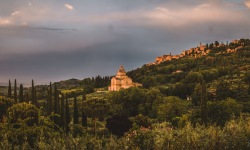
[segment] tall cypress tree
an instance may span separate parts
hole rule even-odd
[[[24,102],[24,96],[23,89],[23,85],[21,83],[20,86],[19,97],[19,101],[20,103]]]
[[[207,100],[206,85],[205,80],[203,80],[201,84],[202,85],[202,89],[201,104],[201,121],[206,127],[207,125]]]
[[[59,113],[58,108],[58,100],[59,102],[58,97],[58,92],[56,84],[54,87],[54,105],[52,106],[54,106],[53,110],[54,114],[54,123],[57,125],[61,124],[60,123],[60,118],[58,118]]]
[[[58,92],[57,87],[55,84],[54,91],[54,114],[58,114]]]
[[[9,80],[8,93],[8,98],[11,98],[12,93],[11,89],[12,91],[11,86],[11,81]]]
[[[25,102],[28,103],[30,102],[30,96],[28,92],[26,92],[25,95]]]
[[[50,108],[49,104],[50,102],[49,97],[50,97],[49,93],[49,89],[48,87],[46,91],[47,93],[46,106],[47,115],[51,114],[50,113],[50,109],[49,106]]]
[[[86,127],[87,129],[87,117],[84,112],[84,102],[86,99],[86,94],[83,94],[82,99],[82,126]]]
[[[66,93],[66,100],[65,113],[65,131],[67,135],[69,133],[69,129],[70,117],[69,107],[68,100],[68,96]]]
[[[64,97],[65,99],[64,94],[62,94],[61,101],[61,105],[60,118],[60,126],[64,128],[65,128],[65,110],[64,99]]]
[[[32,78],[32,83],[31,96],[31,100],[32,104],[36,105],[35,104],[35,91],[34,84],[34,80]]]
[[[57,94],[58,98],[56,99],[58,99],[57,103],[58,113],[60,116],[61,112],[61,99],[60,99],[62,95],[61,96],[61,91],[58,90],[58,96]]]
[[[248,89],[248,95],[250,95],[250,84],[249,82]]]
[[[16,104],[17,102],[17,82],[15,78],[14,87],[14,100]]]
[[[38,105],[37,98],[37,94],[36,87],[34,87],[34,103],[37,107]]]
[[[74,124],[78,124],[79,123],[78,118],[78,113],[77,100],[75,93],[74,95]]]
[[[201,83],[197,83],[194,88],[194,90],[191,96],[192,104],[195,106],[199,106],[201,102],[202,94],[202,87]]]
[[[52,111],[53,106],[52,99],[52,84],[50,81],[49,94],[48,92],[49,98],[48,97],[49,100],[47,106],[48,104],[48,113],[51,114],[51,113],[53,110]]]

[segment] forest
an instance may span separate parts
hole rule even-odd
[[[9,80],[9,86],[0,86],[0,149],[6,150],[39,149],[89,149],[99,149],[116,150],[121,149],[160,150],[164,149],[175,150],[186,150],[201,149],[208,150],[250,149],[250,39],[241,39],[236,43],[229,43],[220,45],[218,41],[208,44],[206,50],[210,51],[207,56],[194,57],[195,52],[182,58],[163,62],[157,65],[145,65],[140,68],[130,71],[126,74],[135,81],[143,84],[143,87],[133,87],[116,91],[107,91],[111,77],[103,77],[99,76],[80,80],[74,79],[52,83],[48,85],[35,85],[35,81],[31,80],[31,87],[25,87],[16,80]],[[228,53],[228,48],[237,51]]]

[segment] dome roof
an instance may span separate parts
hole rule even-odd
[[[117,76],[126,76],[126,72],[123,66],[121,65],[118,71],[117,72]]]

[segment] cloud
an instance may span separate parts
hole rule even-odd
[[[246,0],[245,3],[245,4],[249,9],[250,7],[250,0]]]
[[[215,23],[215,24],[224,22],[225,23],[235,24],[238,20],[238,22],[244,21],[249,23],[249,19],[247,19],[246,14],[240,11],[236,11],[234,7],[236,5],[227,5],[217,6],[217,4],[211,3],[202,3],[187,7],[184,5],[179,5],[178,8],[173,9],[172,6],[165,4],[160,5],[153,8],[145,9],[140,9],[131,11],[115,12],[109,12],[86,17],[90,20],[85,21],[91,23],[100,25],[101,24],[111,24],[121,26],[132,26],[137,27],[135,26],[154,27],[163,27],[167,29],[178,28],[182,28],[189,27],[194,25],[198,25],[205,24],[203,25],[211,24]]]
[[[156,7],[155,9],[160,11],[167,12],[168,10],[168,9],[161,7]]]
[[[230,6],[224,4],[218,5],[217,3],[204,0],[198,3],[191,3],[194,5],[188,5],[180,3],[173,1],[171,3],[161,2],[159,0],[148,7],[134,6],[133,5],[133,9],[120,9],[120,2],[115,4],[111,4],[112,10],[105,10],[101,8],[97,10],[90,5],[86,10],[84,7],[76,13],[68,13],[67,10],[72,10],[76,9],[69,3],[65,3],[63,8],[60,3],[60,5],[51,5],[43,4],[39,5],[37,4],[27,9],[27,7],[15,8],[15,10],[19,10],[12,13],[7,19],[14,24],[23,24],[24,21],[31,26],[42,26],[40,25],[56,28],[64,28],[65,24],[69,28],[84,28],[84,26],[78,26],[78,24],[83,24],[86,26],[90,26],[94,25],[99,26],[107,25],[120,26],[154,26],[172,28],[188,26],[193,25],[197,23],[201,24],[205,23],[220,22],[233,22],[229,19],[234,18],[236,19],[233,19],[239,21],[243,20],[247,21],[248,19],[245,18],[246,14],[241,11],[235,11],[235,3]],[[124,7],[129,7],[122,3]],[[75,5],[84,3],[80,2]],[[19,17],[10,17],[13,16],[18,16]],[[54,11],[59,10],[61,11]]]
[[[0,25],[3,26],[25,26],[29,25],[31,27],[37,27],[44,26],[54,28],[64,28],[65,24],[72,24],[72,27],[77,17],[72,14],[68,13],[67,9],[68,10],[74,10],[73,6],[69,5],[70,4],[65,4],[66,9],[60,5],[54,5],[42,4],[30,5],[33,7],[25,6],[20,6],[4,12],[3,14],[1,11],[1,1],[0,4]],[[70,27],[65,27],[68,28],[72,28]],[[64,24],[61,23],[64,22]],[[57,10],[59,11],[54,11]]]
[[[20,14],[20,11],[16,11],[12,13],[11,16],[16,16]]]
[[[7,16],[1,18],[0,16],[0,26],[26,26],[27,24],[26,20],[25,22],[25,17],[24,17],[22,12],[20,11],[15,11],[13,12]]]
[[[67,3],[63,5],[66,7],[64,8],[67,8],[69,10],[74,10],[74,7],[71,5]]]
[[[0,25],[7,25],[11,24],[11,21],[7,19],[4,19],[0,18]]]
[[[176,10],[169,8],[157,7],[153,10],[145,13],[145,17],[151,20],[150,22],[155,25],[171,27],[183,27],[188,26],[199,23],[199,24],[214,23],[227,22],[231,22],[236,21],[235,20],[239,21],[243,16],[243,14],[233,10],[225,6],[225,9],[223,9],[214,5],[204,3],[196,6],[186,8],[184,7],[180,9],[176,9]],[[232,21],[231,18],[236,18]]]
[[[29,82],[33,77],[36,81],[40,80],[45,81],[59,81],[63,79],[74,78],[79,78],[95,76],[99,74],[102,75],[114,75],[116,70],[121,64],[125,65],[127,70],[130,70],[142,65],[155,57],[151,57],[151,51],[145,51],[145,48],[139,47],[132,43],[136,43],[134,39],[120,37],[114,41],[95,45],[84,48],[84,50],[74,51],[69,51],[64,53],[60,53],[51,51],[44,53],[37,54],[31,53],[24,55],[12,55],[11,59],[8,59],[1,61],[0,70],[5,70],[1,74],[0,80],[5,81],[9,81],[4,78],[16,78],[20,81]],[[9,70],[16,73],[9,74]]]

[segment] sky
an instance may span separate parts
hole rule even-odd
[[[127,71],[135,69],[155,60],[155,57],[165,54],[178,54],[185,50],[196,46],[200,43],[210,43],[216,40],[224,42],[242,38],[250,38],[250,0],[0,0],[0,85],[6,84],[10,78],[13,82],[15,78],[19,83],[30,84],[33,78],[37,84],[47,84],[51,81],[54,82],[74,78],[81,79],[99,75],[103,76],[115,74],[120,65],[123,65]]]

